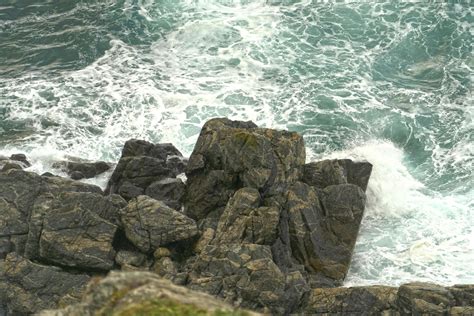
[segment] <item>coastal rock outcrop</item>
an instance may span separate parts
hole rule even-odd
[[[407,315],[461,315],[472,312],[474,288],[470,286],[445,287],[424,283],[405,284],[397,288],[382,286],[339,288],[347,274],[365,207],[367,187],[372,168],[371,163],[340,159],[306,163],[304,141],[298,133],[256,127],[254,123],[217,118],[207,122],[202,129],[193,152],[187,161],[172,144],[154,144],[139,140],[128,140],[104,193],[96,186],[47,174],[42,176],[14,167],[0,171],[0,308],[5,305],[9,315],[22,315],[77,302],[87,281],[91,280],[83,301],[60,310],[44,312],[43,315],[101,315],[156,312],[165,309],[209,315],[223,311],[239,315],[230,305],[278,315],[294,313],[324,315]],[[68,164],[70,178],[95,175],[99,165]]]
[[[190,286],[222,297],[229,302],[239,302],[242,306],[255,309],[268,308],[272,313],[279,314],[289,313],[300,301],[304,292],[312,286],[335,286],[340,285],[347,273],[365,204],[365,189],[371,169],[368,163],[356,164],[346,160],[334,163],[339,167],[335,170],[305,164],[305,149],[302,137],[296,133],[259,128],[250,122],[231,121],[227,119],[212,119],[204,125],[186,169],[187,185],[185,200],[185,213],[198,222],[201,233],[196,249],[197,255],[190,267]],[[321,177],[338,179],[322,183]],[[365,179],[355,179],[358,174],[364,175]]]
[[[0,156],[0,171],[6,172],[7,170],[14,169],[23,169],[27,168],[31,166],[31,163],[29,162],[24,154],[12,154],[9,158],[5,156],[1,155]]]

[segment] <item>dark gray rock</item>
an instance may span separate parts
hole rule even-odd
[[[171,144],[153,144],[145,141],[137,140],[130,140],[125,143],[121,157],[110,179],[106,189],[106,193],[118,193],[128,200],[137,196],[142,193],[154,182],[162,180],[166,178],[175,177],[184,171],[184,165],[180,167],[180,165],[176,160],[182,159],[181,153]]]
[[[27,159],[26,155],[19,153],[21,154],[13,154],[10,156],[10,160],[18,161],[22,163],[26,167],[30,167],[31,165],[31,164]]]
[[[288,215],[288,229],[292,255],[300,263],[304,265],[306,270],[315,275],[322,277],[319,286],[325,285],[327,277],[337,285],[342,282],[348,270],[359,228],[365,203],[365,195],[359,187],[350,184],[336,185],[330,186],[320,193],[315,189],[303,183],[297,183],[289,190],[287,203]]]
[[[166,160],[170,156],[178,156],[182,157],[181,153],[174,145],[169,143],[155,144],[142,140],[131,139],[126,142],[123,149],[122,153],[122,157],[126,157],[147,156],[156,158],[162,160]]]
[[[312,186],[322,189],[330,185],[347,184],[354,184],[360,187],[365,193],[372,170],[372,165],[368,162],[354,162],[348,159],[336,159],[334,160],[325,160],[309,163],[304,166],[304,171],[302,181]]]
[[[122,210],[121,221],[128,239],[139,249],[143,252],[148,253],[152,252],[159,247],[170,243],[188,239],[198,234],[196,223],[191,219],[177,211],[168,207],[163,203],[143,195],[131,200],[126,208]]]
[[[154,182],[145,190],[145,194],[157,200],[161,201],[170,207],[176,210],[180,210],[182,205],[182,199],[184,195],[185,191],[185,185],[181,179],[177,178],[168,178]]]
[[[144,194],[144,189],[140,187],[136,186],[131,183],[127,181],[120,186],[120,187],[117,193],[125,199],[130,200],[134,198]]]
[[[80,180],[86,177],[79,171],[74,171],[70,173],[70,175],[71,179],[76,180]]]
[[[168,156],[166,160],[166,165],[173,173],[174,174],[178,175],[184,173],[186,169],[188,161],[187,159],[181,156],[177,155],[172,155],[174,156]]]
[[[85,274],[79,274],[68,273],[57,267],[47,266],[34,263],[11,252],[4,261],[0,261],[0,301],[7,305],[9,315],[25,315],[41,311],[45,309],[56,308],[58,303],[62,300],[70,302],[77,302],[80,298],[82,292],[90,277]]]
[[[111,169],[111,165],[103,161],[94,162],[86,161],[79,159],[72,160],[60,161],[53,164],[53,168],[59,169],[62,171],[67,173],[73,179],[78,180],[84,178],[92,178],[97,176]],[[82,175],[82,177],[79,176]]]
[[[6,255],[11,252],[12,252],[12,245],[9,237],[0,237],[0,260],[5,259]]]

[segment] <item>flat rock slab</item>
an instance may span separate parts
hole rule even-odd
[[[72,192],[66,192],[59,195],[50,206],[49,210],[43,214],[34,214],[35,220],[31,222],[36,224],[41,231],[39,239],[39,258],[60,265],[85,269],[100,270],[111,270],[114,264],[115,252],[112,246],[113,240],[118,227],[111,222],[98,215],[95,203],[89,203],[94,200],[106,203],[106,199],[100,195]],[[115,208],[116,218],[118,218],[119,209]],[[113,209],[115,205],[111,204],[108,209]]]
[[[41,265],[32,262],[14,253],[10,253],[4,261],[0,261],[0,301],[6,304],[11,315],[21,315],[34,313],[42,310],[56,307],[59,301],[67,303],[77,302],[81,296],[80,294],[91,277],[85,274],[74,274],[66,272],[57,267]]]
[[[181,213],[169,207],[162,202],[153,199],[147,196],[142,195],[135,198],[130,201],[127,207],[122,210],[121,215],[121,221],[127,237],[137,248],[146,253],[152,252],[161,246],[174,242],[188,239],[197,235],[198,231],[195,221]]]

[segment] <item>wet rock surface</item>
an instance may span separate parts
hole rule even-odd
[[[53,164],[53,168],[55,168],[67,173],[71,178],[75,180],[79,180],[85,178],[92,178],[97,176],[111,169],[112,165],[103,161],[94,162],[84,161],[76,158],[76,161],[72,160],[60,161]]]
[[[0,164],[15,163],[19,165],[0,172],[0,305],[11,315],[23,315],[58,306],[72,305],[60,310],[44,312],[44,315],[112,315],[116,313],[155,312],[157,298],[166,298],[166,308],[193,308],[212,315],[214,306],[233,312],[231,305],[277,315],[294,313],[324,315],[470,315],[474,302],[474,289],[471,285],[447,287],[424,283],[405,284],[397,288],[382,286],[339,288],[347,274],[365,207],[367,186],[372,168],[370,163],[339,159],[306,163],[304,141],[298,133],[261,128],[250,122],[212,119],[204,125],[189,161],[171,144],[156,144],[134,139],[126,142],[120,159],[108,183],[105,196],[100,187],[48,174],[40,176],[25,170],[27,157],[1,158]],[[106,168],[98,163],[69,162],[64,166],[71,178],[81,179]],[[93,277],[81,302],[77,303],[84,291],[84,284]]]

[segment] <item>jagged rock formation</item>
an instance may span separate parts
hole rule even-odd
[[[158,277],[163,277],[179,285],[213,295],[232,305],[279,315],[298,312],[305,314],[360,314],[364,315],[447,314],[458,315],[472,311],[474,291],[471,285],[446,288],[428,284],[409,284],[396,288],[384,287],[338,288],[347,274],[365,205],[365,194],[372,167],[370,163],[347,160],[328,160],[306,163],[304,141],[298,133],[261,128],[251,123],[212,118],[204,126],[188,162],[172,144],[157,144],[136,140],[127,141],[105,192],[95,186],[50,175],[41,176],[13,167],[0,171],[0,308],[3,304],[10,315],[23,315],[77,301],[85,283],[92,278],[88,291],[81,304],[49,314],[60,315],[126,314],[136,310],[158,308],[152,299],[161,295],[171,295],[171,301],[189,305],[185,298],[176,299],[173,293],[208,300],[208,296],[172,286]],[[84,176],[97,169],[93,163],[72,167]],[[213,313],[199,303],[189,303],[204,313]],[[100,281],[109,271],[121,269],[131,274],[114,273]],[[185,183],[179,175],[184,172],[187,178]],[[141,304],[132,302],[140,296]],[[213,301],[216,306],[229,306]]]
[[[198,254],[190,269],[190,286],[194,289],[206,291],[232,302],[241,302],[242,306],[257,309],[267,307],[274,313],[281,314],[291,312],[299,303],[304,292],[315,286],[335,286],[341,283],[347,272],[365,204],[365,190],[371,169],[369,163],[356,164],[349,161],[333,162],[338,168],[337,179],[324,181],[318,178],[336,177],[327,167],[311,164],[305,165],[305,149],[302,137],[296,133],[259,128],[250,122],[237,122],[224,119],[213,119],[205,124],[190,159],[186,172],[188,178],[185,205],[185,213],[195,219],[203,232],[200,243],[207,243]],[[357,174],[364,175],[364,179],[354,178]],[[363,188],[356,186],[355,181],[360,181]]]

